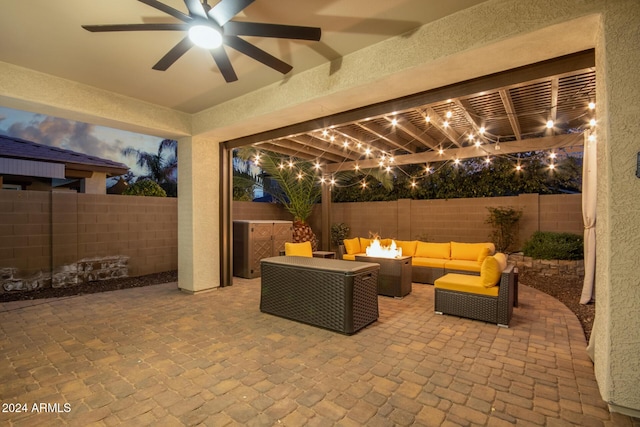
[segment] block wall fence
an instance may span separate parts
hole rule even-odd
[[[88,265],[81,260],[97,260],[90,266],[113,261],[114,257],[127,264],[128,276],[137,276],[177,269],[177,198],[164,198],[35,191],[5,191],[0,191],[0,270],[4,276],[12,275],[17,279],[43,275],[49,278],[61,270],[81,269],[80,265]]]
[[[81,265],[80,261],[118,257],[127,260],[129,276],[137,276],[177,269],[177,199],[56,192],[0,190],[0,272],[6,275],[9,270],[17,277],[33,276],[41,273],[50,274],[56,270],[71,265]],[[528,194],[514,197],[438,200],[402,200],[386,202],[332,203],[330,224],[345,222],[351,229],[350,236],[368,236],[370,232],[403,240],[422,238],[431,241],[456,241],[475,242],[486,241],[491,231],[485,221],[488,215],[487,206],[523,209],[524,214],[520,222],[520,245],[536,230],[582,233],[581,195],[546,195]],[[291,215],[277,204],[244,202],[233,202],[233,219],[258,219],[291,220]],[[322,236],[320,206],[317,205],[310,219],[310,223],[319,240]]]
[[[376,233],[383,237],[389,237],[401,240],[410,240],[421,239],[433,242],[459,241],[464,242],[480,242],[487,241],[491,233],[491,227],[485,223],[489,213],[486,207],[511,207],[524,211],[519,223],[519,234],[518,245],[522,245],[535,231],[569,232],[582,235],[584,229],[582,215],[581,194],[557,195],[524,194],[512,197],[503,197],[439,200],[414,200],[406,199],[388,202],[344,203],[332,203],[330,224],[345,222],[350,228],[350,235],[366,237],[371,233]]]

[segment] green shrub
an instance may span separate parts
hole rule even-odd
[[[343,240],[349,236],[350,228],[347,224],[343,223],[334,223],[331,227],[331,238],[332,244],[336,247],[343,244]]]
[[[523,214],[523,210],[517,210],[511,207],[487,207],[489,215],[485,222],[492,226],[492,232],[490,237],[498,252],[507,252],[515,247],[518,239],[519,221]]]
[[[167,195],[164,189],[160,185],[155,182],[148,179],[144,179],[136,182],[123,191],[123,195],[145,196],[162,197],[166,197]]]
[[[523,249],[524,255],[530,257],[538,259],[578,260],[583,258],[583,236],[569,233],[543,232],[537,231],[531,237],[525,244]]]

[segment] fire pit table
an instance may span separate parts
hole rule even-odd
[[[377,263],[381,266],[378,275],[378,295],[390,296],[398,298],[402,298],[410,293],[412,289],[412,280],[411,282],[412,271],[411,256],[401,256],[393,258],[389,258],[360,255],[356,255],[355,260],[362,262]]]

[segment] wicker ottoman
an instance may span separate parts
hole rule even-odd
[[[378,319],[377,279],[379,268],[378,264],[318,258],[310,258],[290,256],[265,258],[261,262],[261,290],[260,311],[346,334],[352,334]]]

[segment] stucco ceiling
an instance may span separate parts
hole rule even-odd
[[[392,37],[406,33],[422,25],[482,2],[478,0],[388,0],[382,1],[360,0],[256,0],[233,20],[319,27],[323,30],[320,42],[244,37],[248,41],[293,66],[293,70],[286,76],[228,47],[227,52],[239,78],[236,82],[226,83],[208,52],[200,48],[192,48],[166,71],[153,71],[152,66],[185,35],[180,31],[162,31],[91,33],[80,27],[87,24],[164,23],[179,22],[174,18],[137,0],[74,0],[54,1],[48,0],[26,1],[0,0],[0,61],[16,65],[188,113],[195,113],[268,85],[287,79],[290,75],[336,60],[348,54]],[[186,13],[187,9],[182,0],[162,0],[164,4]],[[213,7],[218,1],[213,0],[209,2]]]

